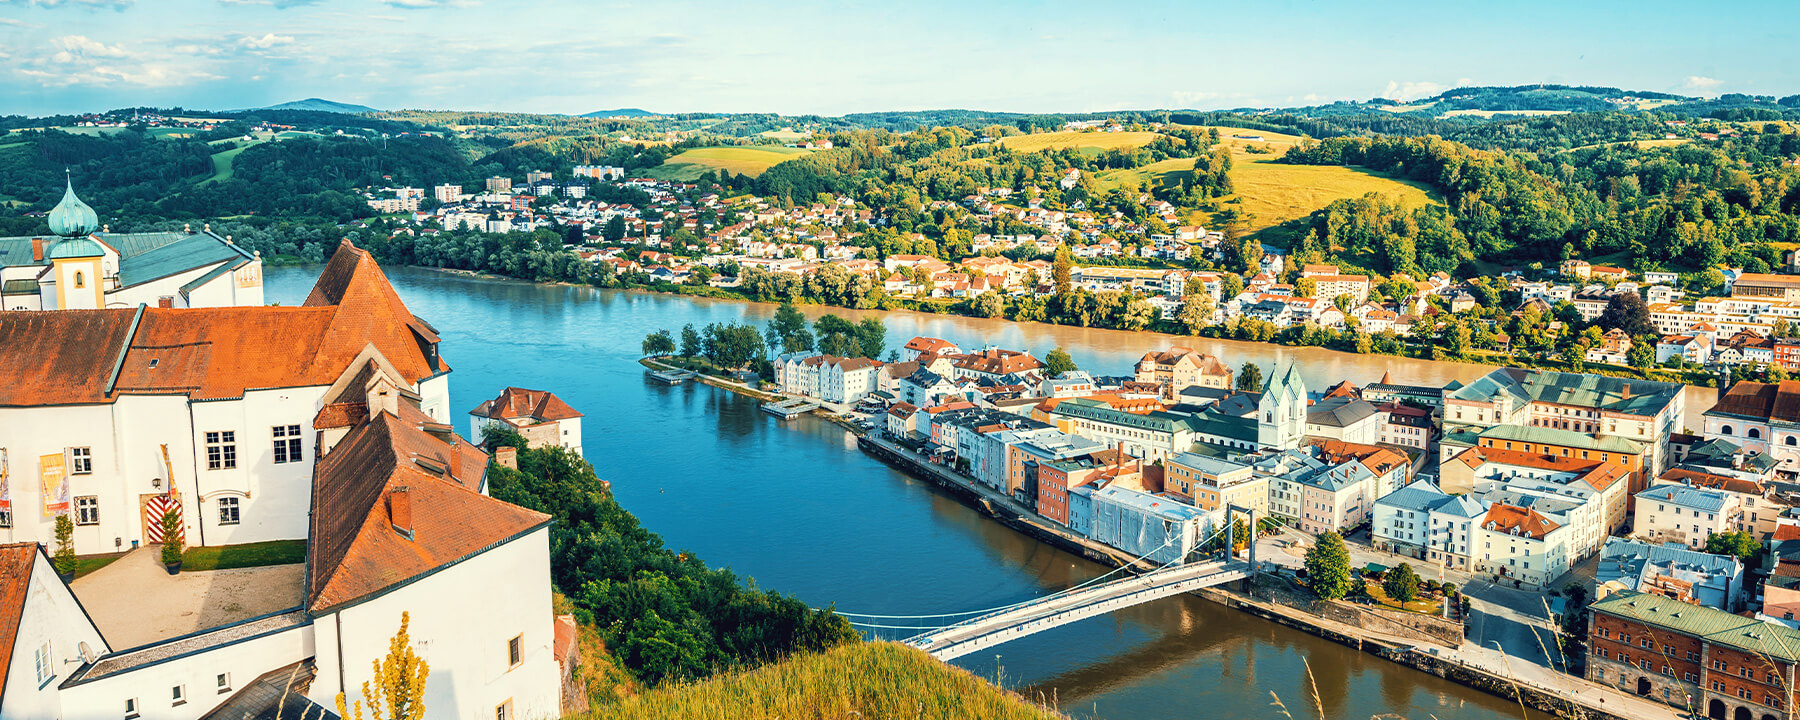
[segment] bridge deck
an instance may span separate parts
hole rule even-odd
[[[1248,566],[1242,561],[1226,562],[1215,560],[1170,568],[1050,596],[1010,609],[975,618],[955,625],[911,638],[906,643],[925,650],[938,659],[947,660],[1045,630],[1153,600],[1241,579],[1247,576]]]

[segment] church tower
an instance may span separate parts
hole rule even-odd
[[[47,220],[52,232],[62,237],[45,251],[45,258],[51,263],[50,283],[55,286],[56,309],[98,309],[104,307],[102,264],[105,254],[103,247],[88,236],[100,228],[97,213],[75,195],[69,179],[62,199],[49,214]]]
[[[1297,449],[1305,436],[1305,424],[1307,409],[1307,390],[1292,362],[1273,374],[1258,402],[1257,414],[1258,426],[1258,445],[1266,449]]]

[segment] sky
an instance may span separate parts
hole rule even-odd
[[[1021,112],[1093,112],[1124,109],[1210,109],[1293,106],[1382,97],[1411,100],[1463,85],[1582,84],[1705,96],[1736,92],[1782,96],[1800,93],[1800,1],[1749,0],[1728,5],[1656,0],[1492,0],[1477,3],[1359,0],[1062,2],[902,0],[837,2],[508,0],[0,0],[0,114],[44,115],[144,106],[229,110],[315,97],[376,107],[566,113],[633,107],[659,112],[770,112],[793,115],[952,108]]]

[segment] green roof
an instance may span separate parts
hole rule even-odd
[[[1681,397],[1682,385],[1675,383],[1562,372],[1501,368],[1448,394],[1449,398],[1474,402],[1491,402],[1494,396],[1505,394],[1523,402],[1541,402],[1591,408],[1642,416],[1656,416]]]
[[[1189,429],[1185,425],[1188,417],[1162,411],[1156,411],[1142,415],[1116,410],[1092,400],[1072,399],[1058,403],[1052,412],[1065,416],[1088,419],[1106,423],[1160,432],[1174,433]]]
[[[1590,605],[1590,610],[1644,623],[1687,635],[1704,638],[1708,642],[1791,662],[1800,662],[1800,631],[1780,624],[1764,622],[1708,607],[1694,605],[1661,596],[1631,591],[1621,591]]]
[[[99,238],[120,252],[119,278],[121,287],[130,287],[186,272],[239,259],[250,259],[250,255],[211,233],[157,232],[156,233],[102,234]]]
[[[63,239],[49,245],[45,251],[45,257],[51,260],[100,257],[104,256],[104,250],[99,243],[85,237]]]
[[[1499,425],[1480,432],[1480,438],[1504,441],[1519,441],[1631,454],[1639,454],[1645,449],[1642,443],[1616,436],[1604,435],[1599,437],[1573,431],[1542,427],[1510,425]]]
[[[1220,413],[1206,412],[1188,418],[1187,423],[1194,432],[1252,443],[1258,441],[1258,426],[1254,418],[1227,415]]]

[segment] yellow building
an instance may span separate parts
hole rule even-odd
[[[1224,459],[1191,453],[1183,453],[1167,459],[1164,465],[1164,490],[1182,497],[1203,510],[1210,511],[1229,505],[1252,508],[1259,517],[1267,513],[1267,478],[1256,474],[1250,466]]]

